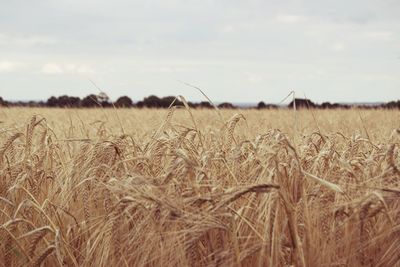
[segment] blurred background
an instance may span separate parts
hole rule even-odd
[[[81,97],[98,92],[91,80],[113,99],[125,94],[137,101],[151,94],[161,96],[182,94],[190,101],[206,100],[198,91],[181,83],[182,80],[200,87],[213,101],[226,101],[234,103],[279,102],[293,89],[300,98],[306,96],[316,102],[330,101],[345,102],[379,102],[400,99],[400,0],[309,1],[301,0],[266,1],[252,0],[247,1],[227,0],[169,0],[127,1],[77,0],[61,1],[49,0],[27,1],[10,1],[0,0],[0,96],[9,100],[45,100],[52,96],[66,94]]]

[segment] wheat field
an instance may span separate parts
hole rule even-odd
[[[0,108],[0,263],[4,266],[400,266],[400,112],[388,110],[263,110],[196,110],[178,109],[162,110],[140,109],[54,109]]]

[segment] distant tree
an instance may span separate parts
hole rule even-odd
[[[333,108],[333,104],[329,102],[324,102],[321,104],[321,108],[324,109],[329,109]]]
[[[200,102],[197,106],[201,108],[213,108],[212,104],[211,103],[206,101],[201,101],[203,102]]]
[[[57,98],[53,96],[48,99],[45,104],[46,106],[51,107],[79,107],[81,101],[79,97],[72,97],[65,95],[64,95]]]
[[[81,102],[81,106],[87,108],[91,107],[95,107],[101,105],[101,102],[99,100],[97,95],[91,94],[83,98]]]
[[[258,103],[257,108],[258,109],[277,109],[278,107],[277,105],[271,104],[267,104],[262,101]]]
[[[42,107],[43,102],[39,101],[40,102],[34,101],[30,101],[22,103],[22,106],[33,107]]]
[[[0,106],[7,106],[6,100],[5,102],[4,100],[1,96],[0,98]]]
[[[174,96],[168,96],[161,98],[160,103],[160,107],[167,108],[171,106],[171,103],[174,106],[183,106],[183,103],[180,101]]]
[[[189,107],[192,108],[196,108],[197,106],[197,104],[189,101],[188,104]]]
[[[58,99],[56,97],[52,96],[47,100],[46,105],[49,107],[58,107]]]
[[[266,103],[262,101],[258,103],[257,108],[258,109],[264,109],[268,106],[265,104]]]
[[[227,109],[234,109],[236,108],[233,104],[228,102],[225,102],[220,104],[219,103],[218,108]]]
[[[107,107],[111,106],[110,100],[107,94],[103,92],[100,92],[97,96],[97,98],[98,102],[102,105],[100,106]]]
[[[308,99],[297,98],[290,102],[288,106],[289,108],[293,108],[295,102],[296,105],[296,108],[314,108],[318,106],[310,100]]]
[[[58,106],[61,107],[79,107],[81,101],[79,97],[72,97],[65,95],[58,97]]]
[[[389,109],[400,109],[400,100],[396,101],[391,101],[385,104],[381,105],[382,108]]]
[[[11,106],[12,106],[13,103],[5,100],[1,97],[0,98],[0,106],[6,107]]]
[[[323,109],[335,109],[344,108],[348,107],[346,105],[342,105],[337,103],[323,102],[319,107]]]
[[[174,102],[175,98],[176,97],[170,96],[165,96],[167,97],[162,97],[159,102],[158,106],[163,108],[167,108]]]
[[[133,105],[133,103],[132,99],[127,96],[123,96],[119,97],[115,103],[114,103],[116,107],[124,107],[126,108],[134,106]]]
[[[160,105],[161,99],[158,97],[154,95],[149,95],[151,96],[146,97],[143,99],[143,103],[145,107],[156,108],[160,107]]]
[[[153,95],[151,95],[149,96],[144,98],[143,101],[139,102],[138,104],[144,107],[155,108],[157,108],[168,107],[171,102],[168,101],[168,98],[163,100],[157,96]]]
[[[138,101],[135,106],[138,108],[142,108],[145,107],[144,102],[142,101]]]
[[[150,95],[150,96],[144,98],[143,101],[140,101],[135,105],[140,108],[142,107],[157,108],[167,108],[171,106],[171,105],[176,106],[183,106],[182,102],[176,99],[176,97],[172,96],[168,96],[160,98],[154,95]]]

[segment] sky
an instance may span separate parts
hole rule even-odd
[[[33,1],[13,0],[0,0],[0,96],[9,100],[44,100],[50,97],[65,94],[82,97],[92,93],[98,93],[98,87],[113,99],[126,94],[136,101],[151,94],[160,96],[181,95],[192,101],[205,100],[199,91],[181,83],[189,83],[201,88],[214,101],[278,103],[292,91],[299,97],[306,97],[318,102],[370,102],[400,100],[400,0],[217,0],[112,0],[37,0]]]

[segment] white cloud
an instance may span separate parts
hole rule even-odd
[[[91,74],[95,73],[95,71],[92,67],[85,65],[81,65],[77,67],[76,72],[80,74]]]
[[[339,43],[334,43],[331,47],[332,50],[339,52],[339,51],[343,51],[345,48],[344,44],[342,43],[337,42]]]
[[[57,64],[51,63],[47,63],[42,67],[41,72],[45,74],[58,74],[63,73],[63,71],[61,67]]]
[[[262,75],[256,73],[250,72],[244,72],[244,74],[249,82],[252,83],[259,83],[263,81],[263,79]]]
[[[39,45],[53,45],[58,43],[59,42],[55,39],[51,37],[47,36],[32,35],[26,36],[10,35],[8,34],[0,33],[0,45],[17,46],[27,46],[29,47]]]
[[[378,40],[387,41],[392,39],[393,33],[394,32],[388,31],[368,31],[370,32],[366,32],[364,35],[366,38],[374,40]]]
[[[221,30],[222,33],[232,33],[236,31],[235,27],[232,25],[226,25],[222,27]]]
[[[170,66],[163,66],[154,69],[154,72],[163,73],[178,73],[187,72],[191,70],[191,68],[189,67]],[[149,69],[150,73],[152,69]]]
[[[6,61],[0,61],[0,73],[3,72],[13,72],[18,70],[25,66],[25,64],[20,62]]]
[[[290,24],[302,22],[306,20],[306,17],[297,15],[289,14],[278,14],[275,18],[277,22],[286,24]]]
[[[87,65],[81,64],[64,64],[50,63],[46,63],[46,64],[42,66],[41,71],[42,73],[47,74],[90,74],[95,73],[94,69],[91,67]]]

